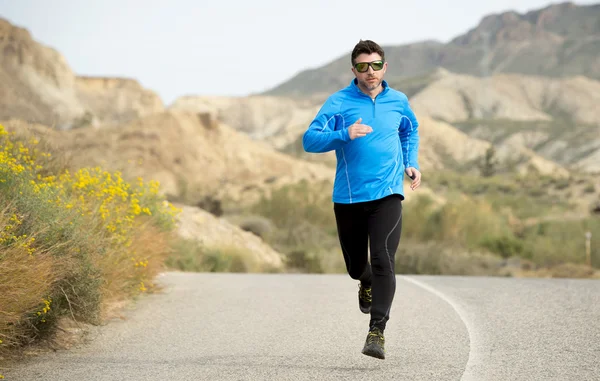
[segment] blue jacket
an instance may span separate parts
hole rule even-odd
[[[336,150],[337,164],[332,199],[335,203],[354,203],[374,200],[393,194],[399,194],[404,199],[403,181],[406,167],[413,167],[419,170],[418,159],[419,138],[418,131],[418,122],[405,94],[389,87],[386,81],[382,81],[383,91],[373,100],[359,89],[354,78],[348,86],[329,96],[306,131],[303,136],[303,147],[306,152],[319,153]],[[361,123],[371,126],[373,131],[365,136],[351,140],[347,129],[360,118],[363,118]]]

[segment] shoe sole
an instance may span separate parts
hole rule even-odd
[[[385,359],[385,353],[372,346],[367,346],[363,348],[362,353],[363,354],[372,357],[380,359]]]
[[[359,305],[360,311],[365,314],[369,314],[371,310],[371,307],[365,308]]]

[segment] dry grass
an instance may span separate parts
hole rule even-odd
[[[208,245],[192,239],[177,239],[173,240],[172,253],[165,262],[167,266],[171,269],[182,271],[201,272],[232,272],[245,273],[268,272],[277,272],[278,270],[248,254],[245,250],[239,247],[226,244],[218,245]]]
[[[117,172],[111,173],[98,168],[85,168],[72,172],[60,167],[61,160],[38,150],[39,141],[8,134],[0,125],[0,203],[6,207],[0,212],[0,361],[13,357],[29,344],[38,343],[43,338],[51,338],[66,317],[77,323],[97,324],[110,313],[110,307],[141,293],[152,291],[154,286],[152,279],[163,267],[164,261],[170,253],[170,243],[175,226],[175,216],[178,211],[158,194],[158,184],[138,179],[134,182],[128,182]]]
[[[65,276],[60,258],[55,257],[50,250],[39,252],[34,256],[30,254],[27,248],[19,245],[14,245],[0,250],[0,338],[2,347],[7,348],[18,345],[28,340],[27,333],[31,326],[21,324],[24,315],[33,314],[34,319],[38,312],[43,312],[46,305],[43,301],[50,301],[53,287],[58,281]],[[11,222],[5,208],[0,215],[0,229],[6,231]],[[42,323],[47,310],[39,315],[39,319]]]
[[[584,264],[565,263],[554,266],[538,269],[525,270],[517,272],[514,276],[521,277],[550,278],[560,278],[583,279],[600,279],[600,271]]]
[[[100,313],[103,318],[109,316],[111,307],[129,299],[141,292],[147,292],[155,289],[154,277],[165,268],[165,262],[172,251],[171,247],[172,235],[161,230],[148,221],[137,229],[132,238],[131,250],[124,254],[122,250],[112,249],[103,255],[95,258],[94,266],[100,270],[103,281],[100,287],[100,293],[103,300]]]
[[[522,270],[546,276],[551,273],[557,276],[593,277],[593,272],[580,266],[585,262],[584,234],[588,231],[594,232],[591,244],[591,260],[594,268],[600,266],[600,233],[600,219],[593,216],[579,216],[575,219],[564,218],[564,214],[570,207],[568,198],[562,194],[547,195],[547,190],[561,180],[548,177],[533,178],[527,183],[512,175],[485,178],[445,171],[427,173],[429,181],[445,201],[441,203],[426,194],[413,194],[403,213],[402,239],[397,253],[398,271],[428,274],[516,275]],[[288,269],[295,271],[318,272],[344,272],[330,198],[331,183],[316,184],[300,183],[275,190],[255,204],[248,214],[261,217],[262,223],[271,227],[264,239],[287,256]],[[522,263],[526,268],[514,267],[514,263]]]

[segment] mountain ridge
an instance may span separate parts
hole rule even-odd
[[[484,16],[478,24],[445,43],[433,40],[425,40],[407,44],[383,46],[389,66],[387,75],[391,80],[426,75],[441,67],[452,72],[477,76],[486,76],[496,73],[509,73],[558,77],[580,75],[600,80],[600,4],[578,5],[571,2],[563,2],[522,13],[507,11]],[[333,92],[347,85],[352,78],[349,52],[324,65],[304,71],[262,93],[264,95],[275,95],[302,96]]]

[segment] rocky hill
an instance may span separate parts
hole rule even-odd
[[[429,75],[438,68],[444,68],[452,72],[477,76],[487,76],[499,73],[511,73],[557,77],[583,75],[595,79],[600,79],[600,4],[580,6],[567,2],[520,14],[512,11],[489,15],[483,18],[477,26],[446,43],[435,41],[426,41],[397,46],[384,46],[386,57],[390,64],[387,74],[392,81]],[[296,76],[266,92],[269,95],[289,95],[326,94],[347,85],[352,77],[349,58],[351,46],[348,53],[324,66],[303,71]]]
[[[452,73],[439,69],[437,75],[431,79],[430,84],[412,97],[411,102],[416,111],[451,123],[473,119],[507,119],[519,121],[549,121],[557,119],[569,120],[576,124],[600,125],[600,110],[595,107],[600,101],[600,82],[581,76],[561,78],[553,78],[512,74],[497,74],[484,78]]]
[[[488,141],[504,150],[527,149],[535,152],[545,159],[570,168],[592,173],[600,172],[600,110],[596,105],[600,103],[600,82],[582,76],[563,78],[549,78],[511,74],[499,74],[486,78],[482,78],[445,72],[439,74],[431,84],[410,99],[416,112],[447,122],[460,129],[471,137]]]
[[[75,75],[59,52],[36,43],[28,32],[0,19],[0,123],[17,132],[33,131],[47,139],[51,147],[67,159],[71,169],[98,165],[109,171],[120,170],[129,181],[139,176],[160,181],[162,192],[183,207],[179,234],[216,246],[228,242],[254,262],[276,269],[283,265],[281,252],[308,266],[312,263],[314,246],[319,250],[332,250],[339,259],[337,240],[330,210],[330,182],[334,176],[335,154],[307,154],[302,150],[301,137],[327,95],[351,80],[347,57],[320,68],[308,71],[266,94],[244,97],[182,97],[167,109],[157,95],[133,79],[83,77]],[[510,12],[485,18],[479,27],[447,44],[428,42],[388,48],[388,57],[393,64],[388,81],[409,96],[420,123],[421,145],[419,161],[424,172],[424,182],[417,194],[430,196],[439,205],[459,193],[459,198],[486,197],[507,216],[520,235],[520,218],[561,219],[567,209],[576,221],[586,215],[589,203],[598,199],[598,176],[580,173],[572,170],[598,171],[600,151],[599,81],[591,79],[598,70],[598,55],[594,43],[598,30],[597,6],[583,7],[565,4],[522,15]],[[492,146],[501,164],[496,169],[511,169],[507,176],[485,178],[477,168]],[[438,232],[445,214],[414,215],[408,218],[426,219],[409,225]],[[296,183],[306,179],[310,183],[275,192],[272,202],[252,204],[259,196],[285,184]],[[499,214],[484,205],[487,214],[473,214],[474,226]],[[514,74],[520,69],[512,63],[534,66],[536,75]],[[472,221],[451,218],[452,230],[461,230]],[[516,244],[508,237],[498,236],[497,246],[511,248]],[[539,172],[553,176],[514,176],[514,172]],[[422,203],[417,197],[407,197],[408,202]],[[236,222],[257,235],[236,228]],[[269,234],[259,225],[267,220]],[[254,213],[265,219],[253,221]]]
[[[192,112],[207,112],[221,122],[231,126],[237,130],[242,131],[254,140],[263,142],[278,150],[307,161],[318,162],[333,166],[336,160],[333,152],[321,154],[305,153],[302,147],[302,135],[320,107],[320,103],[313,99],[295,99],[286,97],[266,96],[234,97],[198,97],[188,96],[177,99],[170,109]],[[416,107],[422,108],[418,114],[421,126],[420,131],[422,141],[419,159],[421,167],[425,170],[464,167],[484,156],[491,143],[482,138],[473,138],[440,118],[438,114],[432,114],[426,106],[428,97]],[[509,144],[503,147],[498,147],[498,158],[504,160],[509,156],[518,170],[525,171],[533,167],[542,173],[564,174],[564,170],[554,163],[539,156],[525,145],[515,145]],[[452,111],[455,105],[448,105]]]
[[[143,88],[135,79],[77,77],[69,66],[66,60],[59,52],[36,41],[28,30],[13,25],[0,17],[0,111],[0,119],[14,118],[64,129],[96,125],[107,122],[126,122],[137,117],[164,110],[163,102],[156,93]]]
[[[429,41],[406,45],[385,47],[390,66],[386,78],[391,85],[407,94],[419,118],[423,120],[421,132],[423,137],[421,158],[424,168],[467,167],[483,155],[488,146],[493,145],[500,161],[507,167],[523,172],[532,169],[545,173],[564,175],[568,171],[561,167],[593,173],[600,171],[600,112],[596,106],[600,100],[600,79],[600,52],[597,48],[600,37],[600,5],[578,6],[572,3],[563,3],[522,14],[508,12],[484,17],[478,26],[445,44]],[[279,150],[307,160],[332,164],[336,161],[332,154],[316,155],[303,153],[301,136],[325,98],[332,92],[348,84],[352,77],[346,55],[322,67],[305,71],[264,94],[245,97],[182,97],[173,104],[174,109],[211,112],[219,119],[257,140],[265,141]]]
[[[285,147],[306,129],[306,122],[312,119],[320,107],[319,103],[310,99],[296,99],[284,97],[267,96],[228,97],[190,96],[185,96],[177,99],[169,108],[175,110],[185,110],[195,112],[208,112],[215,116],[218,120],[246,134],[255,140],[260,140],[268,143],[277,149],[281,149]]]
[[[54,150],[62,152],[73,168],[100,166],[111,171],[120,170],[129,180],[141,176],[145,179],[152,179],[160,181],[162,191],[172,199],[192,205],[197,205],[208,198],[242,203],[252,201],[262,192],[268,192],[272,187],[304,179],[312,181],[329,180],[333,178],[332,169],[319,164],[307,163],[277,151],[268,145],[254,140],[242,133],[212,118],[210,114],[171,110],[136,119],[127,123],[106,124],[100,129],[86,128],[58,131],[42,126],[31,127],[25,122],[18,120],[0,121],[6,127],[14,130],[32,128],[37,133],[49,140]]]
[[[261,196],[282,185],[302,180],[315,181],[329,181],[333,179],[333,170],[323,165],[307,163],[277,151],[270,146],[253,140],[243,133],[213,119],[210,114],[171,110],[146,116],[126,123],[105,124],[100,128],[86,128],[60,130],[15,119],[0,121],[9,130],[23,136],[36,135],[60,162],[59,167],[65,166],[73,171],[83,167],[99,167],[108,171],[121,171],[125,179],[135,182],[136,177],[160,181],[160,191],[182,208],[178,232],[182,237],[195,240],[210,249],[230,251],[241,254],[250,271],[283,269],[283,255],[265,243],[262,239],[230,222],[222,214],[226,208],[231,212],[251,204]]]

